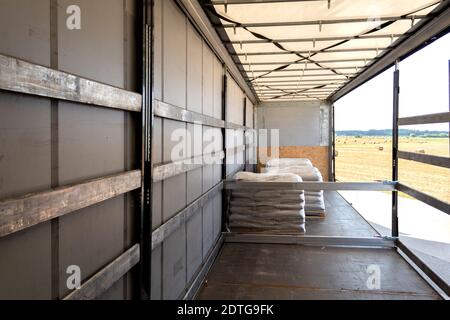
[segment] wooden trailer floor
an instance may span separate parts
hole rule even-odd
[[[295,299],[301,300],[316,299],[439,299],[441,298],[393,248],[369,248],[325,247],[282,244],[225,243],[197,296],[201,300],[224,299],[236,300]],[[307,235],[360,237],[367,237],[378,235],[363,218],[336,192],[327,192],[326,196],[328,216],[324,219],[311,219],[307,225]],[[380,269],[381,289],[371,290],[367,287],[368,267],[376,264]]]

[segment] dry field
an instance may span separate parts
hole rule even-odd
[[[391,180],[391,139],[386,137],[370,137],[364,136],[359,138],[355,137],[336,137],[336,148],[337,152],[336,163],[336,178],[340,181],[364,181]],[[412,187],[450,203],[450,169],[442,168],[425,164],[404,160],[400,160],[399,165],[399,180],[404,183]],[[449,156],[449,138],[442,138],[400,137],[399,144],[399,149],[405,151],[425,153],[430,155]]]

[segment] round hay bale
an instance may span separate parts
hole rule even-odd
[[[383,146],[379,146],[378,149],[380,151],[384,151],[384,147]]]

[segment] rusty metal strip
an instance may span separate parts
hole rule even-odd
[[[140,248],[139,244],[136,244],[89,279],[78,289],[77,289],[65,297],[64,300],[93,300],[103,294],[135,266],[140,260]]]
[[[187,159],[173,162],[156,166],[153,169],[153,173],[152,177],[154,182],[158,182],[177,175],[200,168],[204,165],[217,163],[225,157],[225,153],[222,151],[207,155],[202,155]]]
[[[58,188],[38,193],[31,194],[16,198],[0,201],[0,238],[41,223],[98,203],[136,189],[141,186],[141,171],[135,170],[103,178],[92,180],[78,184]]]
[[[194,213],[200,209],[216,196],[220,192],[222,191],[223,186],[223,182],[221,182],[215,186],[205,193],[199,198],[184,209],[153,232],[152,237],[152,249],[156,248],[159,245],[166,239],[176,230],[192,217]]]
[[[142,95],[131,92],[115,87],[87,79],[15,58],[0,54],[0,89],[21,93],[76,102],[123,110],[140,112],[142,107]]]

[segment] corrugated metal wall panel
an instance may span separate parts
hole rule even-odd
[[[132,115],[128,112],[12,93],[0,92],[0,199],[44,190],[138,168],[139,161],[137,133],[140,128],[139,115]],[[131,91],[139,91],[136,24],[141,21],[137,16],[137,1],[133,0],[54,0],[48,1],[16,0],[5,0],[1,2],[0,19],[0,53],[9,55]],[[66,286],[67,275],[66,270],[69,265],[81,266],[82,281],[86,280],[121,254],[136,242],[135,221],[136,204],[134,200],[136,194],[126,194],[5,237],[0,240],[0,298],[47,299],[64,297],[70,291]],[[131,298],[133,289],[131,277],[127,275],[99,298]],[[68,5],[78,5],[81,10],[81,30],[69,30],[66,26]],[[103,14],[108,7],[108,15]]]
[[[222,103],[223,77],[223,67],[220,61],[174,1],[155,0],[154,32],[154,98],[170,105],[219,119],[223,118]],[[159,246],[154,249],[154,254],[161,254],[161,264],[155,268],[164,270],[162,274],[152,274],[153,298],[176,298],[183,294],[204,261],[215,240],[214,231],[219,235],[221,226],[221,205],[214,208],[212,198],[201,208],[188,217],[173,234],[163,241],[162,252]],[[207,156],[213,152],[223,151],[224,141],[221,129],[178,121],[156,117],[153,135],[154,152],[162,152],[162,157],[155,154],[153,158],[156,166],[201,155]],[[153,227],[158,228],[181,212],[185,208],[198,199],[222,180],[222,167],[221,163],[203,165],[199,167],[163,180],[161,193],[158,184],[154,184],[153,197]],[[158,219],[159,209],[156,203],[162,201],[162,219]],[[185,152],[178,152],[181,148],[184,143],[186,148]],[[159,127],[162,122],[162,131]]]

